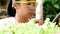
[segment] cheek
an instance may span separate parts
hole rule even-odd
[[[28,12],[24,12],[23,15],[24,17],[29,18],[29,13]]]
[[[30,18],[34,15],[33,14],[27,13],[26,12],[25,17]]]

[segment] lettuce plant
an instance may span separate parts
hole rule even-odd
[[[49,18],[47,18],[44,22],[44,24],[40,26],[35,24],[35,20],[33,19],[32,19],[27,23],[19,23],[18,25],[14,25],[10,20],[7,26],[4,26],[2,23],[0,26],[0,34],[57,34],[57,32],[58,32],[60,28],[56,25],[55,26],[55,22],[51,22]]]

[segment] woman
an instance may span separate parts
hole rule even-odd
[[[32,1],[28,0],[13,0],[15,1],[10,0],[8,4],[7,10],[7,14],[10,16],[14,16],[12,17],[11,17],[0,20],[0,22],[4,22],[4,24],[6,24],[10,21],[15,24],[21,23],[25,23],[29,22],[29,19],[33,16],[35,9],[35,2],[36,4],[35,0],[30,0]],[[37,24],[38,23],[43,24],[39,21],[41,20],[35,20]]]

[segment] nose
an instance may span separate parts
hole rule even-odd
[[[32,7],[29,9],[34,10],[35,10],[35,7]]]

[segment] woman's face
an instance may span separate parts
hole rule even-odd
[[[19,2],[23,2],[19,4],[17,2],[16,13],[17,14],[20,16],[22,16],[26,18],[31,18],[33,15],[35,11],[35,3],[31,2],[29,2],[26,0],[22,0]],[[25,3],[23,3],[24,1]],[[28,2],[26,2],[26,1],[27,1]]]

